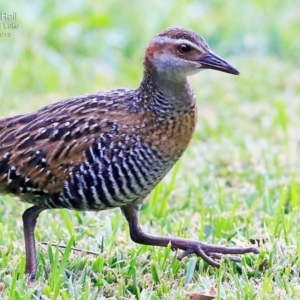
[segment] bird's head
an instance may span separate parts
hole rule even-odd
[[[146,51],[144,61],[145,68],[156,72],[160,75],[164,76],[172,80],[179,80],[187,76],[192,75],[198,72],[202,69],[212,69],[232,74],[238,75],[239,71],[232,65],[211,51],[208,45],[204,39],[194,31],[188,29],[172,28],[164,31],[155,36],[150,42]]]

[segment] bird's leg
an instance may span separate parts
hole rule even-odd
[[[24,236],[25,241],[26,261],[26,266],[25,273],[29,278],[29,280],[34,280],[35,278],[37,266],[36,250],[34,233],[36,222],[37,219],[39,215],[45,208],[35,206],[29,208],[24,212],[22,216],[23,220]]]
[[[213,259],[221,259],[224,255],[229,254],[229,255],[242,254],[253,252],[253,253],[258,254],[259,250],[256,246],[241,248],[243,247],[230,247],[204,243],[196,240],[181,238],[162,236],[158,236],[149,234],[143,231],[139,223],[138,216],[139,206],[134,206],[128,205],[121,208],[128,222],[129,226],[131,239],[135,242],[141,244],[158,246],[165,247],[169,244],[171,244],[172,249],[179,249],[184,251],[178,255],[178,259],[180,260],[184,257],[190,254],[194,254],[200,257],[204,260],[210,265],[214,267],[220,267],[219,263]],[[241,260],[235,256],[233,257],[228,257],[232,260],[237,261]]]

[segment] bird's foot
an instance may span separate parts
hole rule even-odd
[[[184,250],[178,255],[178,259],[180,260],[189,255],[194,254],[200,257],[210,265],[214,267],[220,267],[220,265],[215,259],[219,260],[226,255],[230,255],[227,256],[230,260],[238,262],[242,260],[237,256],[231,256],[233,255],[251,253],[257,254],[260,252],[258,248],[254,246],[248,247],[232,247],[222,246],[204,243],[199,241],[194,241]]]

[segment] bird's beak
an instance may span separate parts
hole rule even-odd
[[[238,70],[231,64],[220,57],[211,51],[209,51],[209,53],[201,58],[198,62],[201,64],[200,68],[203,69],[212,69],[228,73],[236,75],[238,75],[240,74]]]

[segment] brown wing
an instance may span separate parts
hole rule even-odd
[[[64,182],[74,167],[82,163],[85,158],[85,152],[91,144],[95,142],[101,133],[106,133],[115,130],[115,125],[116,116],[121,117],[123,112],[121,103],[115,103],[113,93],[99,93],[62,101],[44,108],[34,113],[22,115],[10,118],[0,119],[0,190],[11,193],[58,193],[62,190]]]

